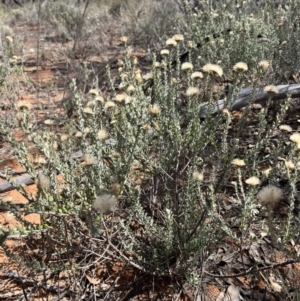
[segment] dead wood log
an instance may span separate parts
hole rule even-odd
[[[14,190],[16,186],[23,185],[25,186],[30,185],[35,183],[35,182],[28,173],[19,177],[14,178],[9,181],[6,181],[0,182],[0,193],[8,192],[9,191]],[[78,151],[74,153],[73,153],[71,157],[73,159],[80,159],[82,156],[82,151]],[[21,172],[24,173],[24,171]]]
[[[219,100],[215,103],[211,104],[205,104],[200,110],[199,114],[200,118],[205,118],[209,115],[215,114],[225,108],[231,111],[239,110],[249,104],[256,103],[263,103],[267,101],[270,95],[264,91],[264,88],[252,89],[254,88],[244,88],[237,94],[236,99],[231,100],[230,98],[226,100]],[[272,95],[272,100],[281,100],[286,99],[289,94],[293,98],[300,97],[300,84],[292,84],[290,85],[280,85],[275,87],[279,90],[277,94]]]
[[[11,191],[11,190],[15,189],[15,186],[24,185],[29,185],[34,184],[35,181],[27,174],[20,176],[11,180],[12,181],[4,181],[0,183],[0,193]]]

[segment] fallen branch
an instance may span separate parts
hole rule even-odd
[[[285,266],[291,264],[299,263],[300,261],[300,259],[295,259],[297,260],[288,260],[280,263],[272,264],[265,266],[260,268],[254,267],[249,268],[247,271],[235,274],[227,275],[219,275],[210,273],[206,271],[203,272],[206,274],[214,278],[234,278],[238,277],[245,276],[251,273],[256,273],[260,271],[269,270],[279,267]]]
[[[19,276],[10,271],[4,273],[5,276],[19,284],[28,286],[33,287],[39,287],[44,289],[45,291],[61,295],[70,297],[75,295],[77,294],[73,291],[69,290],[65,288],[61,288],[56,286],[44,284],[41,283],[43,282],[37,282],[33,280],[29,280],[21,276]]]
[[[13,179],[9,182],[10,181],[4,181],[0,183],[0,193],[7,192],[15,189],[16,186],[23,185],[29,185],[34,184],[35,181],[27,174],[24,175]]]
[[[17,171],[15,170],[10,170],[4,171],[6,170],[0,170],[0,177],[4,179],[7,179],[5,178],[9,175],[20,175],[26,173],[26,170]]]

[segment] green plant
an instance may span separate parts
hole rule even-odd
[[[46,5],[42,11],[42,19],[50,22],[54,22],[58,24],[61,28],[61,30],[71,38],[75,40],[76,34],[76,26],[80,23],[81,19],[80,11],[75,7],[71,5],[64,3],[60,1],[58,2],[52,2]]]
[[[17,103],[15,117],[1,123],[0,128],[13,148],[15,155],[30,175],[37,180],[38,192],[34,198],[21,187],[17,188],[31,201],[26,210],[41,213],[43,222],[38,230],[45,239],[44,249],[53,248],[64,259],[63,263],[82,271],[98,257],[110,256],[115,260],[123,261],[145,274],[190,282],[194,286],[202,279],[203,269],[227,238],[232,239],[241,250],[250,243],[262,239],[252,232],[253,220],[262,219],[261,228],[282,251],[295,256],[287,244],[292,240],[298,241],[299,216],[294,212],[297,190],[299,147],[297,137],[289,138],[286,126],[278,135],[278,129],[285,118],[292,100],[289,96],[276,109],[273,120],[269,120],[270,111],[274,108],[273,97],[276,93],[276,87],[267,87],[268,99],[261,110],[253,113],[251,106],[255,99],[255,93],[236,121],[231,112],[231,107],[242,87],[250,85],[254,88],[278,81],[277,67],[280,61],[274,53],[280,36],[272,18],[264,18],[266,11],[248,17],[250,2],[246,2],[234,13],[207,6],[196,15],[183,0],[189,18],[186,23],[190,50],[187,64],[180,61],[181,48],[185,46],[183,36],[177,35],[166,42],[168,49],[162,52],[161,61],[154,54],[150,73],[142,72],[125,38],[121,39],[127,46],[123,59],[119,61],[119,73],[117,78],[113,77],[109,66],[107,72],[111,93],[105,93],[94,88],[86,95],[78,90],[75,80],[71,83],[72,96],[70,104],[77,118],[71,119],[55,114],[41,124],[28,104]],[[262,180],[277,185],[277,176],[289,182],[289,203],[286,220],[274,216],[273,206],[267,206],[256,198]],[[46,160],[37,162],[28,159],[28,142],[35,144]],[[29,139],[25,142],[16,141],[11,131],[16,128],[21,128]],[[58,268],[57,264],[39,257],[36,261],[43,267]],[[216,100],[227,98],[224,110],[215,112]],[[259,33],[268,35],[269,43],[264,43],[259,37]],[[116,196],[120,196],[119,201],[120,210],[115,210]],[[294,142],[285,148],[282,142],[290,139]],[[283,13],[292,18],[293,12],[288,10]],[[228,88],[222,83],[226,80],[232,82]],[[200,119],[199,112],[205,110],[205,117]],[[273,167],[269,173],[264,172],[267,167]],[[218,38],[213,34],[224,31]],[[280,139],[273,141],[276,132]],[[75,151],[81,151],[81,155],[75,156]],[[64,180],[58,181],[57,173]],[[61,127],[60,118],[65,121]],[[277,156],[284,158],[284,164]]]

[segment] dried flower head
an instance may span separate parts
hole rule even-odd
[[[104,98],[102,96],[98,96],[94,99],[97,101],[103,104],[104,104]]]
[[[268,176],[272,169],[273,168],[269,168],[267,169],[266,169],[262,171],[263,175]]]
[[[120,192],[121,186],[119,183],[113,183],[112,186],[111,190],[114,195],[117,196],[118,196]]]
[[[191,96],[199,94],[200,92],[199,88],[195,87],[189,87],[186,92],[187,97],[188,96]]]
[[[61,135],[60,139],[62,142],[67,141],[69,137],[67,136],[69,135],[64,134],[62,135]]]
[[[230,117],[230,113],[228,109],[226,108],[224,109],[222,109],[222,113],[227,116]]]
[[[130,93],[135,91],[135,87],[133,85],[129,85],[127,88],[127,92]]]
[[[153,78],[153,76],[152,72],[151,72],[144,74],[143,77],[144,80],[148,80]]]
[[[46,119],[44,122],[45,125],[53,125],[54,123],[54,121],[50,119]]]
[[[104,108],[107,109],[109,109],[114,107],[117,105],[115,103],[111,101],[107,101],[105,104]]]
[[[264,187],[258,192],[257,197],[259,201],[262,205],[269,205],[274,206],[281,200],[283,196],[283,190],[273,185],[269,185]]]
[[[135,78],[138,83],[141,83],[143,80],[142,76],[140,72],[136,72],[135,74]]]
[[[50,190],[50,178],[41,173],[39,173],[37,179],[36,177],[35,183],[37,186],[37,187],[39,190],[48,191]]]
[[[288,125],[280,125],[279,128],[281,130],[289,132],[292,132],[292,128]]]
[[[263,60],[258,63],[258,68],[264,71],[265,71],[267,70],[269,66],[269,62],[267,60]]]
[[[75,137],[79,138],[83,137],[83,133],[79,131],[77,133],[76,131]]]
[[[24,101],[18,101],[16,104],[16,109],[19,110],[29,110],[33,107],[32,106],[29,102],[22,100]]]
[[[84,153],[82,157],[84,161],[84,166],[88,166],[95,165],[97,162],[97,160],[92,154]]]
[[[138,61],[138,57],[134,55],[131,57],[132,64],[135,65],[133,66],[137,65]]]
[[[90,101],[88,101],[86,105],[88,106],[86,107],[91,107],[95,106],[95,102],[92,100]]]
[[[13,38],[10,36],[6,36],[6,41],[10,44],[14,43],[13,42]]]
[[[294,169],[295,167],[294,163],[291,161],[285,161],[285,167],[288,169]]]
[[[98,137],[100,140],[104,140],[108,138],[109,134],[108,133],[105,129],[102,129],[98,131]]]
[[[167,38],[166,45],[171,47],[175,47],[177,44],[176,40],[172,38],[169,38],[168,40]]]
[[[193,179],[197,181],[202,181],[204,177],[203,174],[203,173],[196,171],[195,171],[192,176],[193,176]]]
[[[136,99],[135,98],[130,96],[126,96],[125,100],[125,104],[129,104],[135,101]]]
[[[237,72],[243,72],[248,70],[248,67],[246,63],[242,62],[240,62],[236,63],[233,67],[233,70]]]
[[[170,54],[168,53],[170,53],[168,49],[162,49],[160,53],[160,54],[164,56],[165,55],[166,56]],[[160,68],[160,64],[159,62],[159,66]]]
[[[157,122],[153,122],[153,128],[157,131],[161,130],[160,129],[159,123]]]
[[[121,94],[117,94],[115,98],[115,101],[118,103],[123,103],[127,95],[128,94],[123,93]]]
[[[56,141],[54,141],[52,145],[54,150],[57,150],[58,148],[58,142]]]
[[[179,42],[184,40],[184,36],[181,34],[175,34],[172,38],[177,42]]]
[[[94,113],[92,108],[88,106],[84,108],[83,111],[86,115],[87,114],[92,115]]]
[[[159,62],[155,62],[154,65],[155,68],[160,68],[161,67],[161,63]]]
[[[151,127],[149,124],[144,124],[142,127],[143,130],[148,131],[152,128]]]
[[[221,67],[220,66],[215,64],[209,64],[211,63],[204,65],[202,69],[203,69],[204,72],[211,73],[220,77],[223,75],[223,71]]]
[[[155,116],[160,114],[161,113],[161,109],[159,105],[157,104],[153,104],[150,108],[150,113]]]
[[[186,62],[181,65],[181,70],[193,70],[193,64],[189,62]]]
[[[264,92],[271,94],[277,94],[279,92],[276,86],[272,85],[269,85],[264,88]]]
[[[96,96],[100,95],[99,94],[99,91],[96,89],[91,89],[89,92],[89,94]]]
[[[125,44],[128,42],[128,37],[126,36],[122,36],[120,39],[121,42]]]
[[[40,164],[46,164],[47,162],[47,160],[43,157],[40,156],[38,157],[34,160],[35,163]]]
[[[116,210],[117,208],[117,197],[113,196],[115,195],[108,194],[104,194],[100,196],[94,201],[93,207],[98,211],[104,214],[107,214]]]
[[[121,154],[118,152],[114,152],[113,155],[113,157],[117,159],[121,157]]]
[[[245,166],[245,164],[244,160],[242,160],[237,158],[231,161],[233,162],[230,162],[234,165],[241,167],[241,166]]]
[[[194,42],[190,40],[187,42],[187,47],[191,49],[192,48],[194,47]]]
[[[297,143],[297,144],[300,143],[300,134],[299,133],[295,133],[291,135],[290,138],[291,141]]]
[[[256,186],[256,185],[260,184],[260,182],[259,178],[258,178],[254,176],[249,178],[244,182],[247,184],[252,186]]]
[[[202,72],[196,71],[197,72],[193,72],[191,75],[191,79],[202,79],[203,77],[203,76]]]

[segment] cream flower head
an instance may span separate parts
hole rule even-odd
[[[244,160],[242,160],[237,158],[231,161],[233,162],[230,162],[234,165],[241,167],[241,166],[245,166],[245,164]]]
[[[184,36],[181,34],[176,34],[172,37],[176,42],[180,42],[184,40]]]
[[[150,113],[155,116],[161,113],[161,109],[159,105],[157,104],[153,104],[150,109]]]
[[[99,91],[96,89],[91,89],[90,91],[89,89],[89,94],[96,96],[100,95],[99,94]]]
[[[258,68],[264,71],[266,71],[268,68],[270,64],[267,60],[263,60],[258,63]]]
[[[292,128],[288,125],[281,125],[280,124],[279,129],[283,131],[292,132]]]
[[[176,40],[172,38],[169,38],[168,40],[167,38],[166,45],[171,47],[175,47],[177,44]]]
[[[195,87],[189,87],[186,92],[187,97],[188,96],[191,96],[199,94],[200,92],[199,88]]]
[[[211,63],[204,65],[202,69],[203,69],[204,72],[211,73],[220,77],[223,75],[223,71],[221,67],[220,66],[215,64],[209,64]]]
[[[98,137],[100,140],[104,140],[108,138],[108,136],[109,136],[107,131],[104,129],[102,129],[98,131]]]
[[[193,68],[193,64],[188,62],[186,62],[181,65],[181,70],[192,70]]]
[[[240,62],[236,63],[233,67],[233,70],[237,72],[243,72],[248,70],[248,67],[246,63],[242,62]]]
[[[202,79],[203,77],[203,76],[202,72],[196,71],[197,72],[193,72],[191,75],[191,79]]]
[[[91,107],[87,106],[89,107],[85,107],[83,110],[83,111],[85,114],[89,114],[92,115],[94,113]]]
[[[272,85],[269,85],[264,88],[264,92],[271,94],[277,94],[279,92],[276,86]]]
[[[291,135],[290,138],[291,141],[296,143],[299,144],[300,142],[300,134],[299,133],[295,133]]]
[[[254,176],[252,177],[251,177],[247,179],[246,179],[245,183],[252,186],[256,186],[256,185],[260,184],[260,182],[259,178],[258,178]]]
[[[126,36],[122,36],[120,39],[121,42],[125,44],[128,42],[128,37]]]
[[[167,55],[165,56],[169,55],[170,51],[167,49],[162,49],[160,53],[162,54],[160,55]]]
[[[202,181],[204,177],[203,174],[203,173],[196,171],[195,171],[192,176],[193,176],[193,179],[197,181]]]
[[[29,101],[22,100],[20,102],[19,100],[16,104],[16,109],[19,110],[30,110],[32,107],[31,103],[27,102]]]

